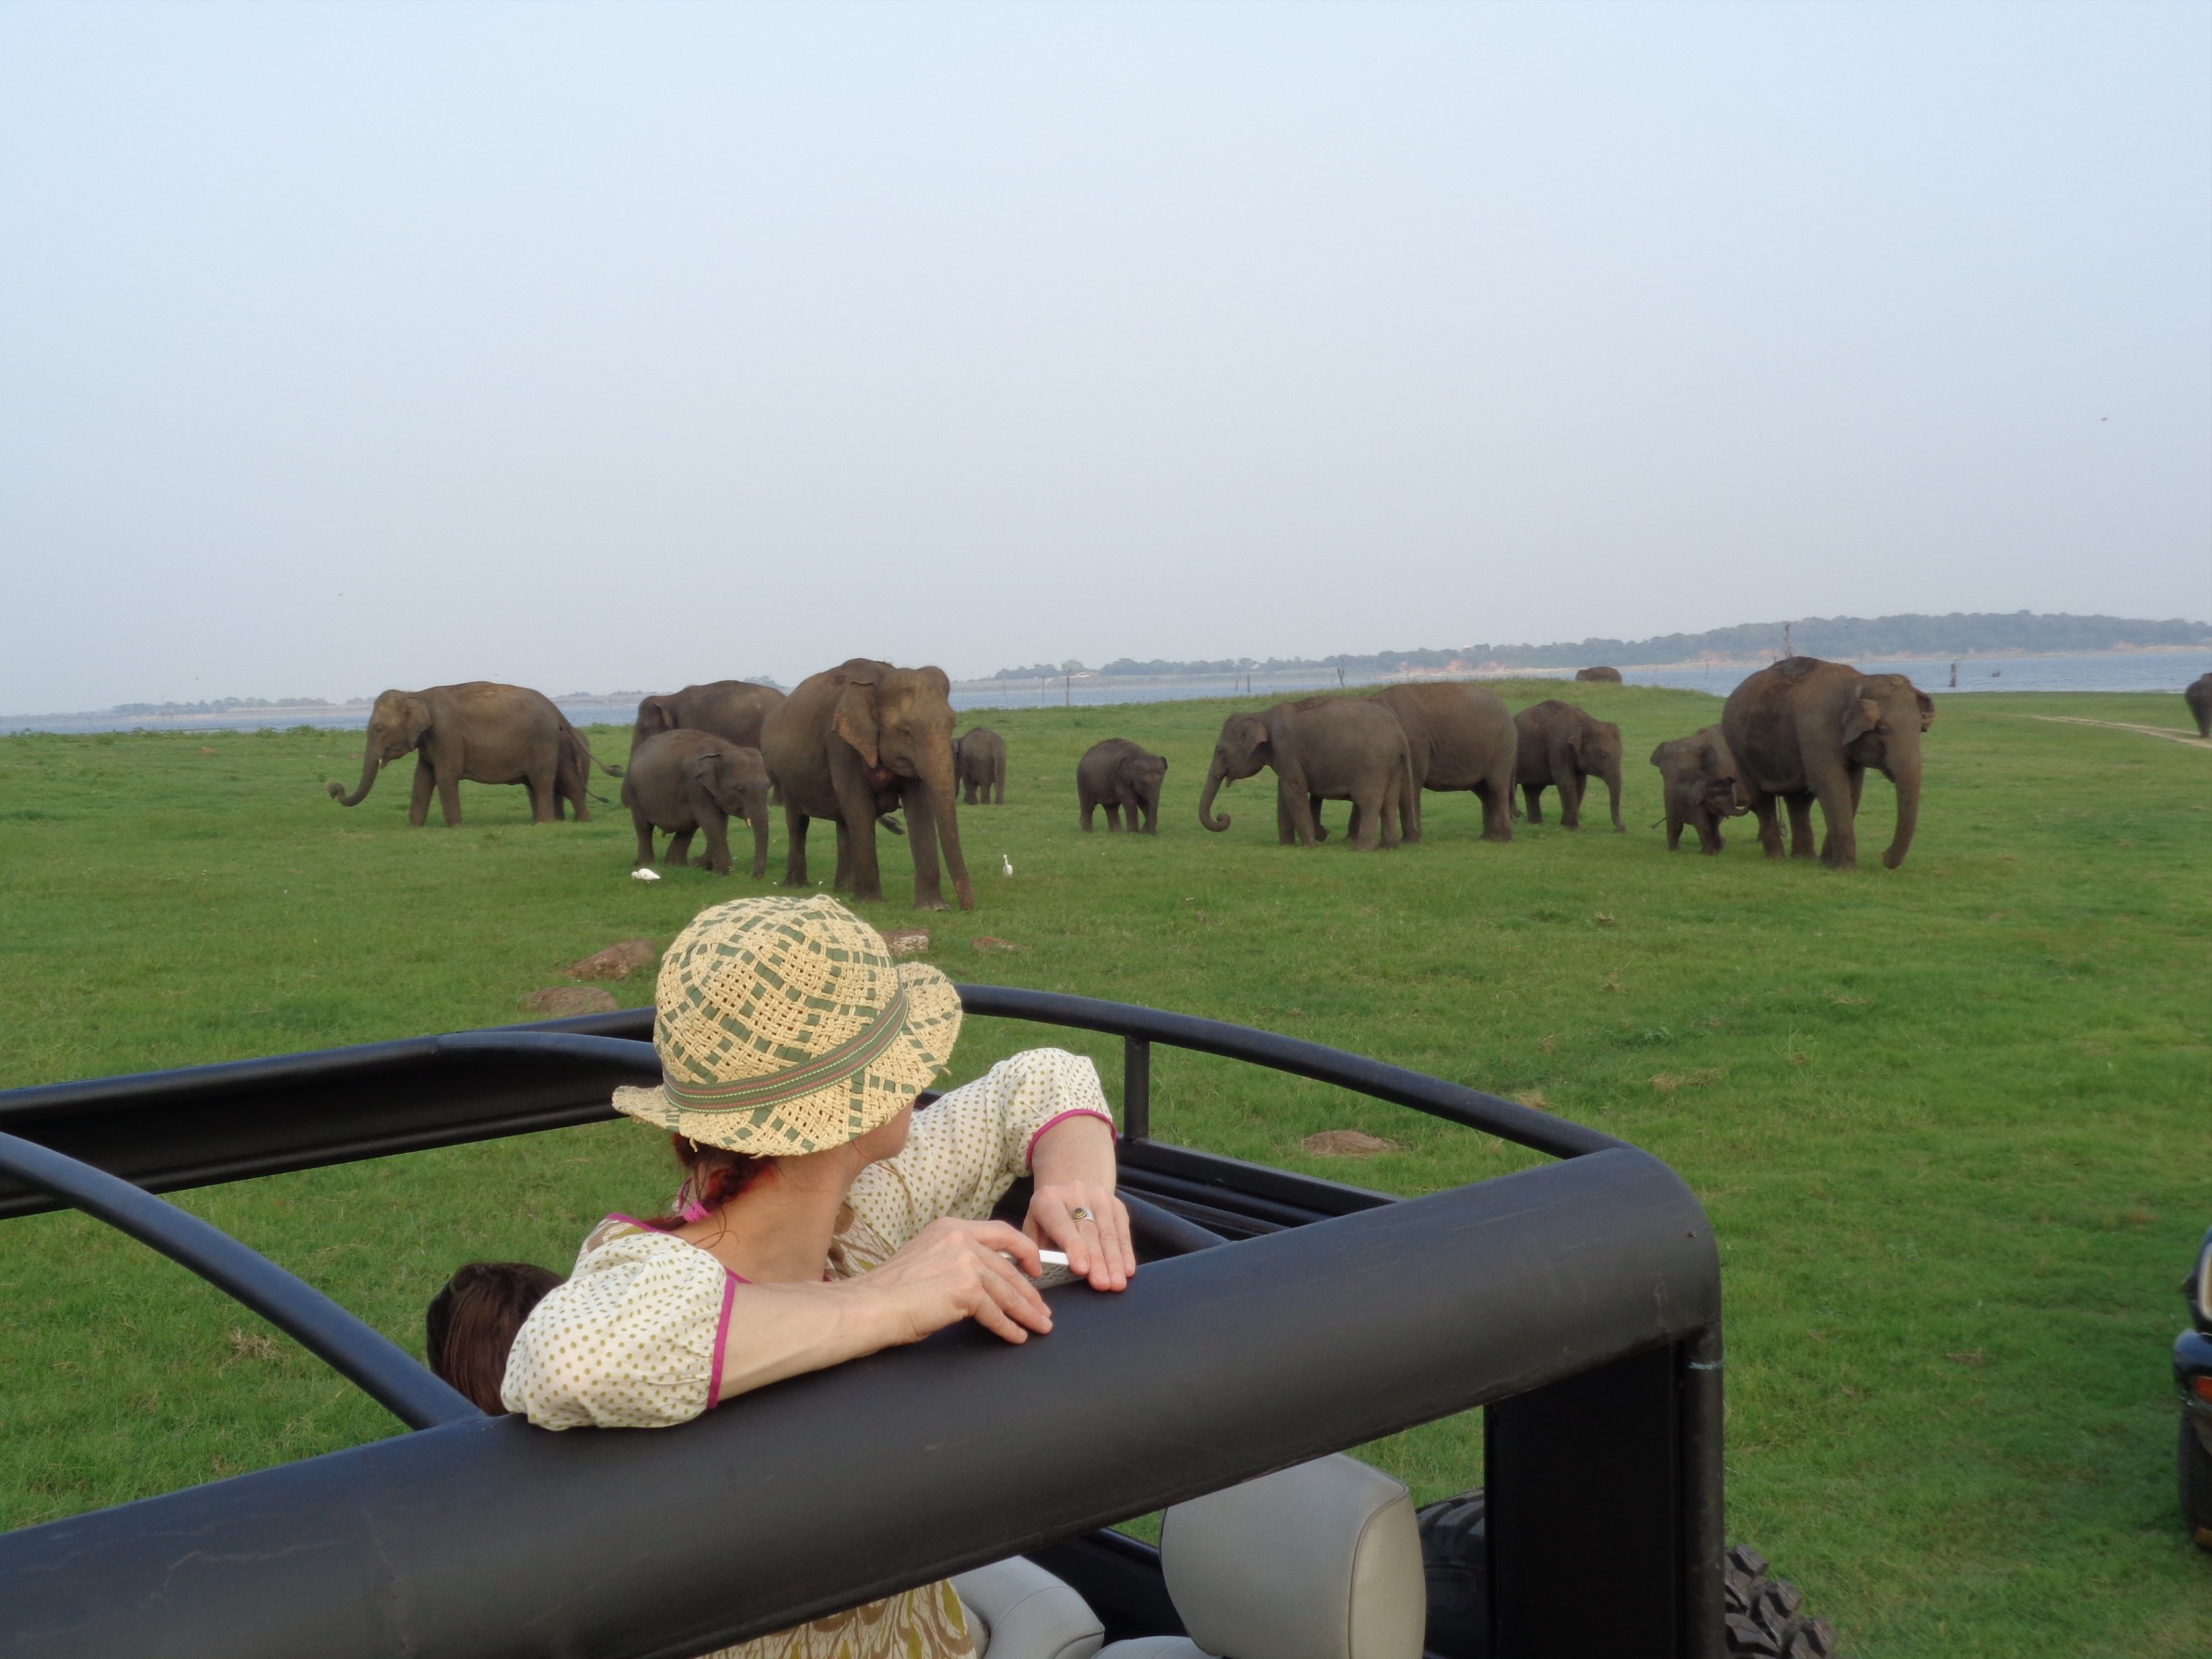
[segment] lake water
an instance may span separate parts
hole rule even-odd
[[[2212,667],[2212,651],[2093,653],[2071,656],[1982,656],[1959,659],[1957,688],[1950,687],[1950,660],[1864,660],[1857,665],[1868,672],[1902,672],[1933,696],[1950,692],[2113,691],[2173,693]],[[963,712],[1054,706],[1092,706],[1213,698],[1276,699],[1338,687],[1335,671],[1195,677],[1176,679],[1108,678],[959,683],[953,690],[953,706]],[[363,730],[370,710],[364,706],[231,711],[209,714],[122,716],[108,712],[0,717],[0,735],[18,732],[90,733],[140,729],[194,731],[279,729],[303,725],[346,730]],[[1732,665],[1623,668],[1627,683],[1728,693],[1754,666]],[[576,724],[629,724],[635,717],[636,702],[559,698],[559,703]],[[1504,678],[1556,678],[1572,684],[1572,670],[1527,670]]]

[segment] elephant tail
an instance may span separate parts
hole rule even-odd
[[[573,742],[584,759],[587,771],[594,764],[609,776],[620,778],[625,775],[624,768],[600,760],[592,750],[582,735],[564,715],[562,723],[566,736]],[[596,801],[604,798],[594,795]]]

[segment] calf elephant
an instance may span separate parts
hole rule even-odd
[[[1581,808],[1588,777],[1602,777],[1609,790],[1613,830],[1624,831],[1620,810],[1622,743],[1618,725],[1595,720],[1577,706],[1549,699],[1514,715],[1518,736],[1516,771],[1530,824],[1541,824],[1540,797],[1545,787],[1556,787],[1559,793],[1562,828],[1579,830]]]
[[[1719,726],[1710,726],[1688,737],[1664,742],[1652,752],[1651,763],[1662,772],[1668,851],[1678,850],[1684,825],[1694,826],[1703,853],[1718,854],[1726,844],[1719,825],[1723,818],[1743,815],[1749,809],[1747,799],[1738,782],[1735,763]]]
[[[337,782],[329,782],[328,793],[349,808],[365,799],[383,766],[414,750],[418,758],[409,808],[409,824],[424,826],[433,789],[449,828],[461,822],[458,785],[462,781],[527,786],[535,823],[553,822],[571,803],[580,821],[589,819],[585,784],[592,764],[614,777],[622,770],[597,760],[582,737],[549,698],[531,688],[488,682],[467,682],[414,691],[389,689],[379,695],[370,716],[360,782],[349,795]]]
[[[1724,708],[1722,730],[1759,825],[1759,840],[1769,858],[1784,855],[1774,803],[1786,802],[1791,818],[1791,856],[1812,857],[1810,806],[1818,798],[1828,828],[1818,855],[1832,867],[1856,866],[1855,818],[1866,768],[1878,770],[1894,783],[1897,800],[1896,833],[1882,860],[1892,870],[1905,861],[1915,832],[1922,794],[1922,737],[1936,718],[1934,701],[1900,674],[1866,675],[1849,665],[1794,655],[1747,677],[1732,692]]]
[[[2200,738],[2212,738],[2212,672],[2201,676],[2184,689],[2183,696],[2195,723]]]
[[[1142,812],[1142,833],[1156,834],[1159,800],[1169,761],[1125,738],[1110,738],[1092,746],[1080,759],[1077,775],[1083,832],[1093,831],[1095,808],[1104,806],[1109,832],[1122,830],[1122,813],[1126,810],[1129,830],[1136,832]]]
[[[1574,677],[1578,682],[1608,683],[1621,683],[1623,677],[1618,669],[1611,666],[1600,665],[1578,669]]]
[[[784,694],[773,688],[734,679],[689,686],[676,693],[649,696],[641,700],[633,731],[632,749],[656,734],[685,728],[719,736],[735,745],[759,748],[762,724],[769,711],[782,701]]]
[[[749,825],[754,836],[753,877],[765,875],[770,832],[769,776],[759,749],[732,743],[712,734],[681,728],[651,735],[634,747],[621,792],[637,834],[638,866],[653,864],[655,829],[671,833],[663,863],[684,865],[694,832],[705,832],[705,866],[716,875],[728,875],[731,868],[726,823],[734,817]]]
[[[938,855],[940,839],[961,910],[974,908],[973,888],[959,844],[948,678],[936,667],[900,668],[874,660],[855,659],[808,678],[770,712],[763,724],[761,748],[771,777],[782,787],[788,836],[786,885],[807,887],[806,842],[808,823],[818,817],[836,823],[839,853],[836,886],[861,901],[883,899],[876,840],[878,815],[903,805],[915,868],[915,909],[948,909],[941,891]]]
[[[956,774],[964,787],[964,805],[993,804],[1003,805],[1006,759],[1005,743],[998,734],[989,728],[978,727],[961,735],[954,743]]]
[[[1262,713],[1234,713],[1223,724],[1199,806],[1200,822],[1209,831],[1227,831],[1232,818],[1212,814],[1217,791],[1225,782],[1254,775],[1265,765],[1277,772],[1277,835],[1284,844],[1314,845],[1320,839],[1312,801],[1347,798],[1354,804],[1352,842],[1362,851],[1382,846],[1399,844],[1406,800],[1414,792],[1410,752],[1405,731],[1388,707],[1368,700],[1335,698],[1277,705]]]

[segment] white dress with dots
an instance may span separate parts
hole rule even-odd
[[[514,1341],[501,1390],[504,1406],[547,1429],[665,1427],[689,1420],[712,1407],[719,1392],[724,1336],[743,1342],[728,1326],[737,1281],[713,1255],[682,1239],[611,1217],[585,1239],[571,1277],[538,1302]],[[832,1243],[827,1270],[841,1279],[869,1271],[939,1218],[983,1219],[1014,1182],[1028,1173],[1034,1141],[1067,1115],[1112,1117],[1090,1060],[1048,1047],[1018,1053],[916,1113],[906,1148],[858,1175]],[[722,1651],[709,1659],[964,1659],[973,1652],[960,1606],[948,1583],[941,1582]]]

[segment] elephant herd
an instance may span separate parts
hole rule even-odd
[[[959,841],[957,805],[1004,804],[1007,753],[998,734],[978,727],[957,737],[944,671],[853,658],[784,692],[738,680],[694,686],[641,701],[626,769],[602,762],[549,698],[524,688],[481,682],[382,694],[371,714],[359,783],[349,795],[335,782],[328,792],[350,807],[366,797],[384,764],[417,755],[409,822],[423,825],[434,792],[448,825],[458,824],[460,782],[525,784],[535,822],[587,814],[589,768],[620,777],[641,865],[653,863],[655,832],[671,835],[664,858],[681,864],[700,834],[710,869],[729,872],[728,821],[751,828],[754,877],[766,874],[770,806],[780,799],[787,829],[786,884],[807,885],[807,830],[817,818],[835,826],[837,888],[863,901],[882,899],[877,830],[906,836],[914,860],[916,909],[947,909],[946,872],[960,909],[973,909],[974,892]],[[1224,786],[1274,770],[1279,841],[1306,847],[1326,840],[1322,803],[1350,802],[1349,841],[1360,851],[1419,841],[1424,794],[1471,792],[1482,804],[1485,841],[1511,841],[1517,790],[1531,823],[1541,823],[1543,792],[1557,789],[1562,826],[1577,830],[1588,780],[1606,782],[1614,830],[1622,830],[1620,728],[1555,699],[1512,713],[1490,689],[1465,682],[1392,686],[1360,697],[1317,696],[1227,717],[1216,745],[1197,812],[1206,830],[1223,832],[1232,820],[1214,808]],[[1650,759],[1662,773],[1670,850],[1688,826],[1707,853],[1722,850],[1721,819],[1755,812],[1767,855],[1784,855],[1776,806],[1788,809],[1791,855],[1813,856],[1809,810],[1818,801],[1828,828],[1818,856],[1839,867],[1856,864],[1855,820],[1865,770],[1878,770],[1896,785],[1898,824],[1883,863],[1896,868],[1912,841],[1921,790],[1921,737],[1934,719],[1933,702],[1903,677],[1794,656],[1747,677],[1728,699],[1719,725],[1660,745]],[[1083,830],[1103,806],[1110,829],[1154,833],[1168,761],[1125,738],[1108,738],[1082,756],[1076,779]]]

